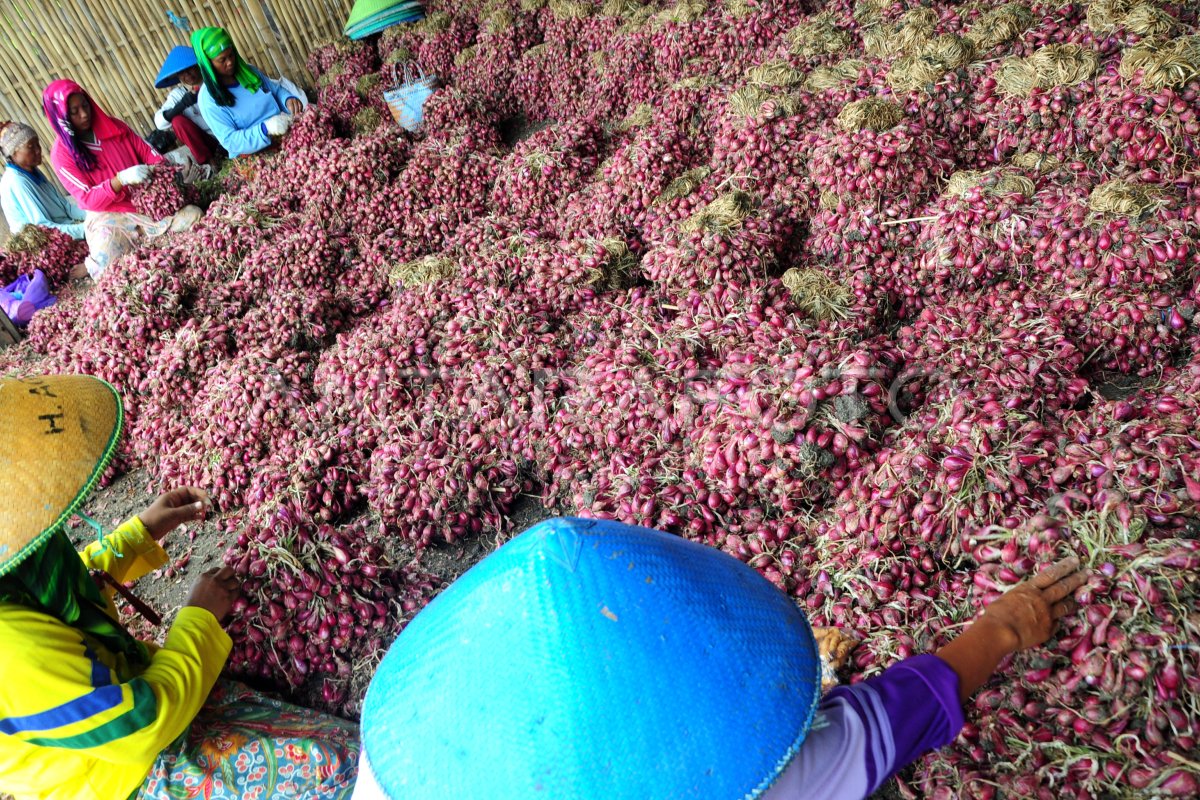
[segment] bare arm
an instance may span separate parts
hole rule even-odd
[[[1009,654],[1040,645],[1050,638],[1060,618],[1074,612],[1078,607],[1071,595],[1088,581],[1089,575],[1080,569],[1079,559],[1072,557],[1052,565],[1028,580],[1014,587],[987,607],[983,615],[956,639],[938,651],[937,655],[951,666],[959,677],[961,700],[965,701],[986,682],[1002,659]]]

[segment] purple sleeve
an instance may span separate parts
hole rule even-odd
[[[934,655],[922,655],[907,659],[890,667],[881,674],[854,686],[836,688],[830,694],[849,698],[866,722],[868,709],[865,686],[875,693],[884,712],[894,746],[891,764],[875,764],[880,775],[873,785],[877,786],[926,752],[945,746],[954,740],[965,723],[960,699],[958,676],[946,662]]]
[[[965,721],[958,697],[959,679],[950,666],[934,655],[921,655],[893,665],[878,676],[851,687],[837,687],[822,700],[814,724],[797,755],[764,796],[762,800],[793,800],[820,797],[830,800],[860,800],[878,789],[888,778],[926,752],[947,745],[956,737]]]

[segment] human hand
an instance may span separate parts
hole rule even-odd
[[[275,138],[285,135],[289,129],[291,124],[291,117],[287,114],[279,114],[266,120],[264,124],[268,136]]]
[[[290,114],[294,116],[300,114],[303,110],[303,104],[297,98],[291,97],[286,102],[286,106]]]
[[[206,609],[220,622],[227,617],[240,594],[240,586],[232,568],[228,566],[211,569],[201,574],[193,585],[184,605]]]
[[[1080,569],[1080,560],[1074,556],[1049,566],[1031,578],[1013,587],[987,607],[980,621],[992,625],[1006,638],[1011,653],[1041,645],[1050,638],[1059,619],[1076,611],[1079,604],[1070,596],[1089,580],[1088,572]]]
[[[185,487],[174,489],[160,496],[151,506],[141,513],[139,517],[149,533],[156,541],[160,541],[169,533],[183,523],[203,520],[212,505],[208,493],[201,489]]]
[[[123,186],[137,185],[145,183],[149,180],[154,169],[148,165],[137,165],[120,171],[116,176],[119,182]]]

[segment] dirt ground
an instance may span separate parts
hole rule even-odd
[[[172,558],[171,564],[142,578],[135,587],[135,594],[164,616],[164,624],[154,631],[138,619],[130,624],[139,634],[152,636],[161,642],[171,621],[186,599],[190,586],[203,571],[221,564],[228,537],[220,531],[214,519],[201,524],[183,526],[169,535],[162,544]],[[83,511],[108,532],[152,503],[155,497],[145,470],[138,470],[121,477],[110,486],[94,494]],[[422,569],[437,576],[447,585],[496,548],[496,542],[478,537],[461,543],[429,547],[420,557]],[[520,495],[510,515],[507,538],[553,516],[534,495]],[[96,535],[90,526],[79,524],[70,529],[71,539],[81,548]],[[870,800],[896,800],[902,796],[892,781]]]
[[[190,587],[203,571],[222,565],[228,537],[218,527],[218,518],[199,524],[185,525],[168,535],[162,544],[172,559],[169,565],[142,578],[135,587],[135,594],[164,616],[164,626],[153,633],[160,642],[170,621],[185,601]],[[109,532],[151,504],[157,495],[152,489],[146,471],[138,470],[122,476],[110,486],[93,494],[83,512]],[[495,548],[496,542],[479,537],[456,545],[439,545],[428,547],[420,557],[421,568],[449,584]],[[534,495],[521,495],[511,513],[508,538],[551,516]],[[77,520],[69,530],[73,542],[81,548],[95,538],[94,529]]]

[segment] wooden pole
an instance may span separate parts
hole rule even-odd
[[[307,54],[319,43],[339,34],[354,0],[175,0],[165,6],[160,0],[76,0],[64,3],[47,0],[8,0],[0,5],[0,116],[33,125],[47,150],[56,138],[41,110],[42,89],[53,79],[68,76],[83,85],[108,112],[145,134],[153,129],[153,115],[163,99],[152,83],[164,56],[174,44],[187,44],[187,33],[174,28],[165,17],[166,7],[187,18],[193,29],[210,25],[221,25],[230,31],[244,57],[272,76],[284,75],[300,83],[312,84],[306,68]]]

